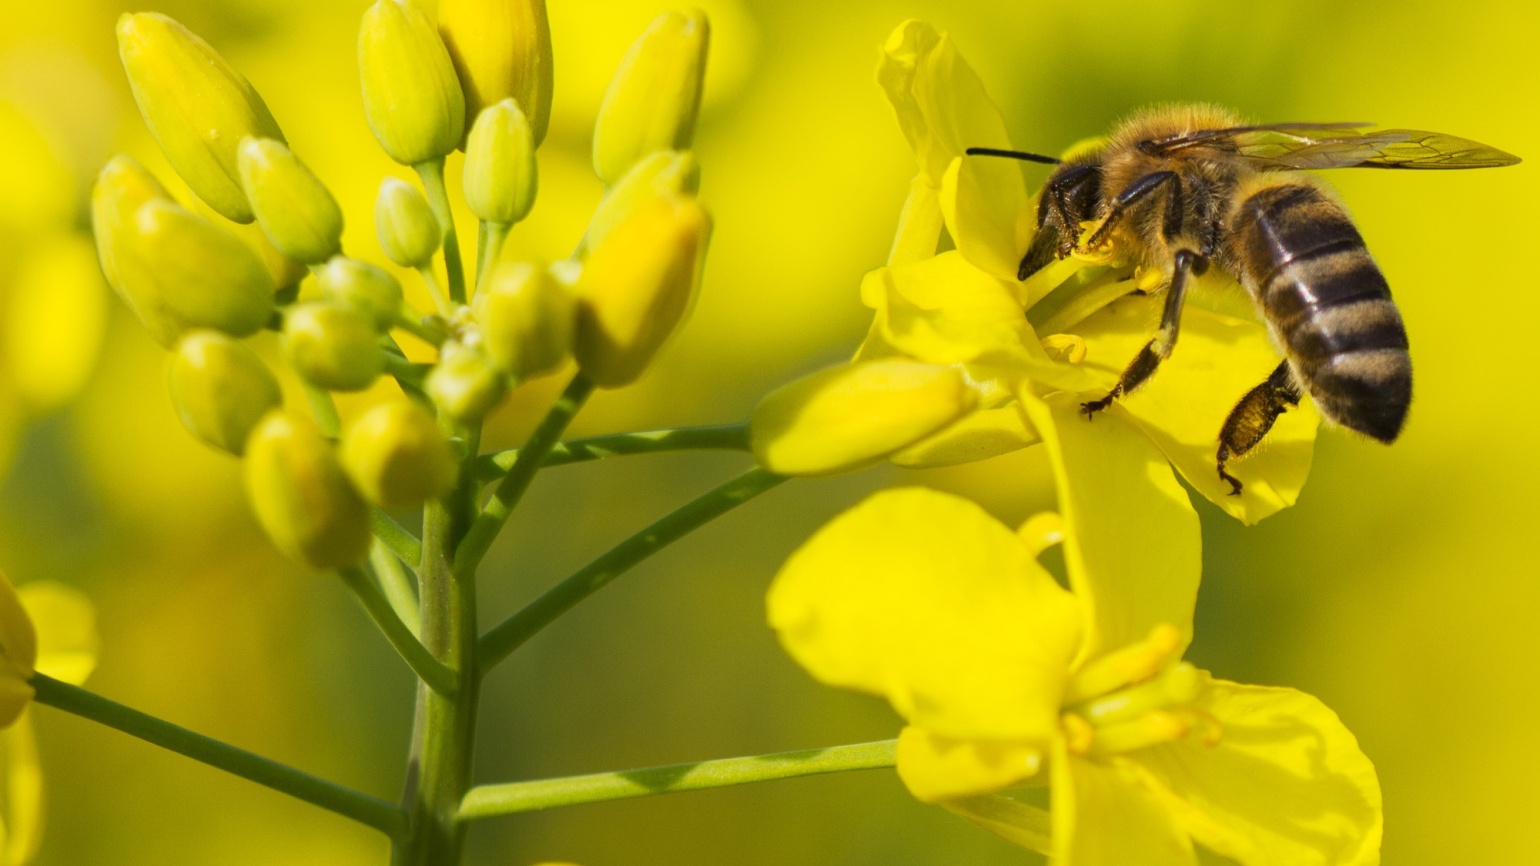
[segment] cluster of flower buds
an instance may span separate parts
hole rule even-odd
[[[599,387],[619,387],[637,380],[688,313],[701,279],[711,220],[697,198],[700,168],[690,150],[701,96],[708,27],[699,13],[666,13],[651,24],[627,54],[603,102],[594,137],[594,165],[608,189],[572,259],[550,264],[503,256],[503,240],[534,208],[538,187],[536,155],[551,114],[552,61],[549,29],[542,0],[442,0],[436,20],[410,0],[378,0],[363,15],[357,48],[366,118],[384,152],[423,177],[423,188],[392,177],[382,183],[373,209],[379,245],[391,264],[421,273],[438,306],[427,316],[409,305],[395,273],[343,253],[344,208],[291,148],[258,92],[206,42],[163,14],[125,14],[118,27],[120,53],[142,115],[171,166],[206,208],[180,201],[132,157],[118,156],[103,169],[93,194],[93,218],[101,263],[111,285],[171,356],[170,387],[177,412],[198,439],[245,459],[248,490],[260,522],[284,553],[320,569],[354,566],[369,552],[370,508],[405,511],[450,493],[460,473],[456,445],[520,382],[572,366]],[[483,247],[475,280],[465,281],[443,177],[444,157],[464,150],[463,198],[480,224]],[[365,391],[386,375],[396,376],[404,393],[342,426],[326,392]],[[280,359],[296,375],[317,415],[314,423],[285,405],[284,388],[268,361]],[[438,350],[431,364],[411,364],[394,339],[399,328]],[[278,332],[281,351],[264,349],[262,331]]]

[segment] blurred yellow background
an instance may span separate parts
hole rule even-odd
[[[1453,132],[1529,158],[1520,168],[1460,173],[1334,172],[1336,182],[1394,288],[1412,340],[1418,391],[1405,437],[1389,450],[1334,430],[1321,436],[1313,476],[1298,506],[1249,530],[1202,503],[1207,554],[1194,660],[1224,677],[1310,690],[1339,712],[1379,768],[1386,798],[1386,863],[1530,863],[1532,804],[1540,760],[1540,569],[1535,564],[1540,406],[1533,398],[1540,302],[1532,277],[1540,155],[1540,14],[1519,1],[1212,4],[706,0],[715,30],[698,149],[717,226],[703,299],[681,337],[641,384],[596,398],[574,434],[742,420],[758,395],[794,375],[848,356],[868,322],[855,292],[861,274],[882,262],[914,166],[873,77],[878,45],[902,17],[924,16],[952,34],[1006,113],[1016,146],[1052,153],[1154,100],[1214,100],[1260,121],[1367,121]],[[0,1],[0,455],[0,564],[15,583],[52,578],[84,588],[98,604],[104,646],[93,689],[192,728],[393,799],[400,786],[412,696],[409,676],[339,582],[301,571],[277,556],[251,520],[235,462],[199,444],[178,425],[164,387],[161,352],[115,298],[106,303],[79,273],[82,204],[95,170],[115,149],[131,152],[171,179],[134,109],[116,59],[112,25],[126,6],[105,0]],[[487,681],[478,776],[488,783],[892,737],[899,722],[881,701],[818,687],[779,650],[763,621],[763,591],[781,559],[823,521],[878,486],[914,482],[967,493],[1010,521],[1052,502],[1040,454],[1028,452],[956,470],[883,471],[783,487],[650,561],[542,635]],[[585,864],[1018,863],[1037,859],[908,797],[890,772],[874,772],[588,806],[490,821],[473,828],[467,863],[521,864],[557,858]],[[384,840],[333,816],[44,707],[36,712],[52,808],[40,864],[381,864]],[[352,253],[381,262],[370,216],[379,179],[406,173],[380,153],[363,122],[353,43],[365,0],[168,0],[156,6],[207,38],[262,91],[293,145],[342,201]],[[742,455],[663,455],[557,469],[541,477],[482,573],[488,626],[611,544],[740,468]],[[556,101],[535,214],[511,238],[516,254],[558,258],[574,245],[602,189],[589,168],[590,126],[607,78],[635,33],[669,4],[650,0],[549,0],[556,55]],[[492,424],[492,445],[516,444],[560,383],[528,385]],[[96,364],[78,362],[105,318],[106,340]],[[58,404],[88,374],[81,397]]]

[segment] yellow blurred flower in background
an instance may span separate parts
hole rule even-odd
[[[1060,514],[1039,514],[1013,533],[970,501],[919,487],[879,492],[820,530],[784,566],[769,591],[769,618],[791,655],[822,682],[882,694],[908,722],[898,741],[898,772],[916,798],[944,805],[1015,842],[1051,855],[1061,865],[1197,864],[1193,841],[1247,866],[1283,863],[1367,866],[1378,863],[1382,818],[1378,780],[1355,740],[1331,711],[1300,691],[1225,683],[1178,660],[1190,639],[1200,566],[1197,517],[1162,456],[1135,431],[1116,425],[1086,425],[1074,400],[1028,401],[1032,422],[1043,433],[1058,480]],[[998,801],[999,792],[1024,785],[1051,788],[1051,818],[1017,800]],[[1069,591],[1060,587],[1036,556],[1062,541]]]

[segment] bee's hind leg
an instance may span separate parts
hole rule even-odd
[[[1209,260],[1194,251],[1183,249],[1176,253],[1172,277],[1157,335],[1146,344],[1127,367],[1109,393],[1101,399],[1082,403],[1082,413],[1089,418],[1108,407],[1118,398],[1132,392],[1151,376],[1162,361],[1169,357],[1176,343],[1184,299],[1192,277],[1205,273]]]
[[[1251,451],[1270,431],[1279,415],[1298,405],[1302,395],[1286,360],[1271,373],[1267,380],[1250,390],[1229,413],[1219,435],[1219,445],[1216,457],[1219,477],[1232,486],[1231,495],[1240,495],[1243,484],[1225,470],[1228,460],[1242,456]]]

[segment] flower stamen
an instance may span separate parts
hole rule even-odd
[[[1085,665],[1069,680],[1064,699],[1064,705],[1072,706],[1149,679],[1155,675],[1181,652],[1183,640],[1182,633],[1177,627],[1168,623],[1161,623],[1154,627],[1145,640],[1108,654]]]

